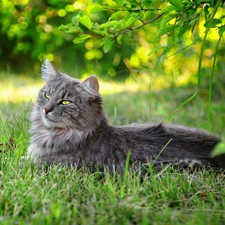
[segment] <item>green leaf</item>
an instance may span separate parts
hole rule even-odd
[[[65,32],[71,34],[72,33],[76,33],[81,30],[80,29],[80,28],[76,26],[72,26],[74,27],[71,27]]]
[[[71,21],[73,21],[71,22],[75,25],[79,25],[79,20],[78,19],[79,15],[75,16],[73,16]]]
[[[175,6],[171,5],[169,6],[168,6],[161,10],[161,13],[166,13],[171,12],[175,10],[177,10],[177,8]]]
[[[103,49],[104,53],[107,53],[111,48],[115,41],[111,39],[106,39],[108,40],[103,41]]]
[[[129,13],[126,11],[119,11],[114,13],[110,16],[110,20],[117,20],[125,18]]]
[[[225,143],[223,142],[221,142],[217,144],[215,148],[214,148],[212,153],[211,154],[212,157],[215,157],[219,155],[225,154]]]
[[[209,11],[209,7],[210,9],[209,5],[206,4],[204,7],[204,14],[206,22],[208,19]]]
[[[148,20],[152,19],[152,18],[154,14],[153,15],[152,11],[148,11],[144,13],[144,19]]]
[[[182,26],[184,27],[180,27],[180,28],[177,35],[178,38],[181,38],[184,34],[185,33],[188,31],[189,31],[189,27],[187,26]]]
[[[123,1],[122,7],[126,9],[127,8],[131,8],[132,6],[130,1]]]
[[[119,28],[123,25],[118,21],[109,21],[111,22],[104,23],[98,26],[98,29],[109,28]]]
[[[178,8],[178,9],[182,9],[183,7],[182,1],[180,0],[168,0],[169,3],[174,6]]]
[[[93,5],[93,7],[91,7],[89,11],[92,13],[99,12],[99,11],[103,11],[106,9],[102,8],[104,7],[98,4],[94,4],[96,5]]]
[[[166,27],[160,29],[158,33],[159,36],[161,36],[165,34],[167,34],[167,36],[170,32],[174,32],[176,28],[179,28],[181,26],[177,25],[172,25],[168,26],[164,26]]]
[[[159,50],[166,48],[168,46],[160,46],[153,48],[149,54],[149,56],[153,54]]]
[[[223,34],[225,31],[225,26],[223,26],[219,28],[218,33],[220,37],[224,35]]]
[[[129,27],[135,20],[136,22],[136,18],[132,17],[130,17],[125,24],[125,27]]]
[[[81,43],[87,39],[91,38],[92,36],[88,34],[82,34],[80,35],[73,40],[74,45],[75,44],[77,44]]]
[[[160,28],[163,29],[167,26],[170,21],[174,19],[177,15],[178,14],[173,14],[169,16],[164,18],[163,19],[160,23]]]
[[[217,25],[222,23],[223,22],[219,19],[213,19],[211,23],[211,28],[215,28]],[[204,27],[208,27],[210,21],[208,20],[204,25]]]
[[[103,36],[105,35],[105,32],[99,29],[94,29],[91,31],[95,34],[99,34]]]
[[[142,6],[145,8],[149,8],[151,6],[152,2],[152,0],[143,0],[142,2]]]
[[[118,36],[117,39],[118,44],[122,44],[122,42],[123,34],[122,34]]]
[[[85,15],[84,16],[80,16],[79,14],[78,18],[79,22],[90,30],[92,29],[92,23],[89,17]]]
[[[58,28],[60,30],[67,30],[73,26],[72,23],[70,23],[66,25],[61,24]]]

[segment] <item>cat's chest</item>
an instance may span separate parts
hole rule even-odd
[[[41,129],[36,132],[35,132],[31,138],[31,143],[28,149],[28,155],[40,156],[47,155],[63,153],[74,153],[79,150],[78,149],[79,144],[85,139],[88,134],[75,130],[55,131],[43,129]]]

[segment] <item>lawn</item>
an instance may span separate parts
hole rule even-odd
[[[149,167],[149,175],[141,179],[139,173],[135,174],[128,170],[123,175],[96,172],[92,174],[85,169],[78,171],[73,168],[67,169],[56,165],[48,170],[40,170],[28,163],[19,168],[19,159],[26,151],[29,141],[29,115],[33,100],[43,81],[36,79],[29,79],[25,77],[5,76],[1,73],[0,80],[0,224],[57,224],[67,225],[72,224],[82,224],[86,225],[97,224],[133,225],[162,224],[183,224],[187,225],[225,224],[225,174],[211,171],[195,171],[191,173],[187,171],[181,172],[172,168],[164,168],[160,173],[156,173]],[[177,107],[195,91],[191,88],[176,88],[164,90],[151,90],[138,84],[132,86],[120,84],[103,82],[102,90],[104,101],[104,108],[109,116],[110,124],[121,125],[133,122],[145,122],[149,121],[156,122],[166,121]],[[207,93],[203,89],[193,101],[175,112],[170,122],[209,130]],[[210,111],[213,119],[211,124],[212,132],[224,138],[225,116],[224,96],[215,96]]]

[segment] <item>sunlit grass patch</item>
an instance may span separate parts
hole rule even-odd
[[[37,95],[38,90],[40,89],[41,85],[35,84],[37,85],[31,85],[24,87],[16,87],[8,85],[7,87],[3,89],[0,93],[1,102],[7,103],[8,102],[20,103],[25,102],[33,101]]]
[[[18,75],[3,73],[3,71],[0,75],[0,103],[6,103],[4,104],[12,103],[19,104],[17,103],[31,102],[35,101],[39,90],[44,84],[44,82],[39,75],[34,77],[26,75]],[[129,77],[123,82],[113,81],[114,80],[106,81],[100,77],[99,79],[100,89],[100,93],[105,96],[108,95],[117,94],[123,92],[132,93],[154,91],[159,91],[170,87],[172,82],[168,80],[168,78],[160,76],[158,77],[151,77],[148,75],[143,75],[136,79]],[[173,81],[175,85],[176,81]],[[177,85],[179,83],[177,80]]]
[[[43,84],[42,80],[32,78],[28,76],[17,75],[13,75],[5,74],[1,73],[0,80],[0,103],[11,103],[9,102],[18,103],[29,102],[33,100],[35,100],[38,91]]]
[[[117,82],[105,82],[100,80],[100,90],[101,94],[106,95],[112,94],[116,94],[121,92],[136,93],[134,92],[144,91],[148,90],[148,86],[146,83],[124,82],[125,83]]]
[[[0,103],[11,103],[9,102],[18,103],[22,103],[26,102],[35,101],[36,98],[39,90],[44,84],[44,82],[41,78],[37,78],[35,79],[31,77],[19,75],[12,75],[8,76],[7,74],[1,74],[0,79]],[[104,82],[104,81],[100,79],[100,90],[101,94],[105,95],[118,93],[123,92],[136,93],[134,92],[141,91],[146,91],[148,88],[148,84],[145,82],[140,83],[134,82],[126,82],[122,83],[116,82]]]

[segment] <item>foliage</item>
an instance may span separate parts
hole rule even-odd
[[[63,1],[53,0],[46,1],[22,0],[14,1],[2,0],[0,16],[1,34],[1,50],[0,55],[2,59],[0,63],[3,67],[7,64],[18,70],[22,65],[33,64],[38,58],[41,60],[46,57],[58,64],[62,61],[63,67],[76,72],[76,76],[94,73],[101,75],[113,77],[126,77],[130,74],[133,78],[145,81],[149,75],[154,78],[162,74],[166,75],[165,81],[160,88],[168,87],[174,80],[176,85],[182,85],[192,82],[196,83],[196,76],[201,45],[205,32],[207,33],[204,43],[204,51],[202,55],[202,66],[205,72],[209,74],[216,43],[220,38],[223,43],[224,25],[224,16],[223,1],[194,1],[186,0],[182,1],[174,0],[163,1],[135,0],[130,1],[122,0],[80,0],[76,1],[70,0]],[[217,63],[220,73],[223,69],[223,63],[224,48],[222,44],[218,49]],[[76,44],[72,46],[72,40]]]
[[[18,71],[22,65],[29,66],[33,61],[37,61],[38,58],[42,60],[45,56],[53,60],[53,54],[57,49],[59,50],[62,46],[65,48],[67,44],[65,40],[70,39],[69,35],[65,35],[65,33],[57,28],[62,23],[68,21],[72,18],[72,15],[68,15],[67,12],[75,10],[71,4],[71,1],[56,1],[52,0],[48,1],[37,0],[39,1],[27,0],[10,1],[8,0],[1,0],[0,24],[1,30],[0,29],[1,38],[0,49],[1,63],[3,67],[8,64],[14,67]]]
[[[197,90],[181,104],[171,115],[168,120],[173,116],[174,112],[195,98],[202,86],[203,69],[208,67],[208,76],[204,74],[204,83],[208,86],[209,94],[208,120],[210,126],[212,120],[210,108],[212,97],[213,78],[215,71],[215,64],[223,63],[224,57],[218,57],[218,52],[224,33],[225,25],[223,1],[209,1],[172,0],[164,1],[134,0],[130,1],[122,0],[93,0],[81,10],[77,10],[70,24],[60,26],[60,29],[64,29],[68,33],[75,33],[74,44],[79,44],[84,42],[87,49],[86,58],[92,60],[99,55],[100,48],[105,54],[123,46],[123,50],[127,47],[133,47],[134,51],[130,53],[129,59],[123,56],[123,53],[114,56],[113,62],[120,63],[121,58],[134,77],[139,78],[140,74],[149,77],[150,73],[149,68],[155,67],[155,71],[151,71],[152,78],[160,73],[169,75],[176,79],[175,85],[184,85],[191,82],[197,83]],[[116,74],[115,65],[108,67],[111,74]],[[208,49],[210,53],[208,59],[204,56]],[[196,56],[195,47],[199,48],[199,52]]]
[[[202,2],[203,1],[188,1],[171,0],[160,2],[161,1],[137,0],[128,1],[124,0],[116,0],[112,1],[102,0],[92,1],[84,10],[80,10],[76,12],[77,15],[72,18],[72,23],[62,26],[61,29],[66,29],[68,33],[76,33],[77,37],[72,41],[77,44],[89,39],[96,38],[101,39],[101,45],[105,53],[108,52],[115,43],[121,44],[126,35],[132,35],[131,33],[148,25],[148,27],[158,27],[156,39],[160,39],[164,35],[166,35],[168,40],[166,46],[162,46],[163,48],[170,47],[171,44],[175,44],[185,33],[191,31],[193,32],[200,21],[201,17],[205,16],[204,26],[211,28],[218,28],[219,36],[223,35],[225,24],[224,26],[223,15],[218,18],[214,18],[216,13],[220,5],[220,11],[223,3],[219,1],[215,2],[210,0]],[[102,13],[107,21],[104,22],[101,16]],[[151,28],[147,30],[151,32]]]
[[[192,82],[197,83],[197,87],[195,92],[178,106],[170,116],[168,122],[177,110],[195,98],[202,87],[202,82],[204,63],[206,60],[204,54],[209,48],[211,51],[207,67],[209,67],[207,72],[212,74],[210,76],[204,75],[204,81],[208,87],[209,93],[208,121],[210,127],[212,122],[210,106],[212,99],[212,88],[215,65],[217,61],[222,60],[218,57],[218,52],[225,28],[223,1],[204,1],[199,0],[195,1],[186,0],[182,1],[178,0],[159,1],[137,0],[128,1],[124,0],[100,0],[93,1],[82,10],[77,11],[77,15],[73,17],[72,22],[66,25],[62,25],[60,28],[65,30],[69,33],[75,33],[76,37],[73,41],[76,45],[83,42],[90,43],[97,41],[100,43],[97,48],[102,48],[104,53],[107,53],[117,45],[134,45],[136,53],[131,55],[130,60],[126,60],[126,65],[134,76],[138,77],[140,73],[149,75],[148,69],[155,65],[164,66],[165,70],[162,73],[173,75],[175,79],[181,79],[180,84],[186,84]],[[199,55],[195,56],[195,52],[190,52],[199,45]],[[193,60],[186,61],[194,56],[196,60],[196,65],[193,65]],[[214,42],[209,44],[210,32]],[[156,75],[157,77],[160,69],[157,66]],[[196,76],[190,71],[191,69],[195,71]],[[202,41],[200,45],[194,43]],[[184,53],[183,49],[189,49]],[[142,70],[144,66],[147,70]],[[188,47],[193,46],[193,48]]]
[[[129,1],[123,0],[100,0],[96,1],[88,1],[84,7],[74,12],[74,16],[69,24],[60,26],[60,29],[64,29],[68,33],[74,33],[75,37],[73,41],[76,45],[84,42],[87,49],[86,58],[92,60],[99,57],[99,49],[105,53],[118,51],[120,50],[119,56],[115,55],[113,62],[118,62],[122,58],[124,62],[131,72],[137,76],[144,67],[145,71],[163,61],[160,67],[165,66],[165,73],[177,73],[182,74],[187,73],[181,64],[187,58],[194,57],[198,59],[190,46],[195,45],[194,48],[201,48],[199,43],[203,42],[199,62],[203,62],[203,51],[206,47],[212,51],[214,44],[210,41],[216,42],[223,36],[225,27],[224,20],[224,16],[223,1],[200,1],[202,0],[194,1],[187,0],[183,1],[175,0],[162,1],[136,0]],[[135,50],[130,53],[129,59],[123,57],[123,51],[127,50],[126,46]],[[110,70],[113,72],[112,65]],[[189,65],[194,64],[192,61]],[[201,65],[198,66],[200,71]]]
[[[213,152],[212,153],[213,158],[214,157],[222,154],[225,154],[225,143],[224,142],[220,142],[215,148]]]

